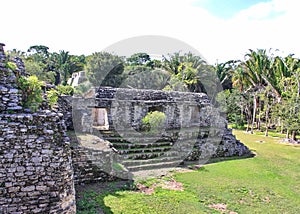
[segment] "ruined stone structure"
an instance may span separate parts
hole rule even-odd
[[[206,94],[198,93],[170,92],[151,90],[143,90],[102,87],[97,89],[94,95],[90,94],[90,98],[73,98],[73,118],[75,130],[81,133],[88,133],[106,140],[110,142],[114,151],[120,155],[122,164],[131,171],[163,167],[171,167],[179,165],[184,160],[188,161],[197,160],[204,163],[211,157],[219,157],[240,156],[249,154],[250,152],[248,148],[238,141],[235,138],[227,127],[227,123],[212,106]],[[147,113],[153,111],[160,111],[166,114],[165,126],[160,132],[155,134],[144,132],[141,128],[141,120]]]
[[[20,104],[20,93],[16,85],[18,75],[26,75],[24,65],[20,59],[15,59],[14,63],[18,66],[17,71],[13,72],[6,67],[7,60],[2,49],[4,45],[0,43],[0,192],[0,213],[76,213],[74,183],[81,183],[113,180],[117,177],[131,179],[131,173],[137,170],[176,166],[184,161],[195,160],[205,162],[211,157],[243,156],[250,153],[248,148],[234,138],[225,121],[212,106],[206,94],[197,93],[167,92],[162,91],[107,88],[100,88],[89,94],[89,97],[61,97],[59,101],[61,113],[45,110],[34,113],[24,110]],[[161,111],[167,116],[163,128],[157,132],[148,132],[143,129],[141,121],[147,113],[154,111]],[[66,126],[70,129],[74,128],[80,144],[71,145],[65,132]]]
[[[5,67],[7,60],[3,50],[3,44],[0,44],[0,149],[0,213],[75,213],[75,194],[69,141],[65,133],[65,125],[62,119],[62,114],[45,110],[35,113],[24,112],[20,104],[20,94],[16,86],[16,74],[24,72],[21,61],[17,59],[15,62],[18,67],[17,71],[13,72]]]
[[[75,87],[87,80],[85,73],[85,71],[81,71],[79,72],[73,73],[71,78],[68,79],[67,84]]]

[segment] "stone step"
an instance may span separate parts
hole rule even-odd
[[[149,159],[154,158],[161,156],[175,156],[179,153],[175,151],[171,151],[169,152],[149,152],[133,154],[126,154],[122,156],[126,159],[132,159],[136,160],[143,159],[141,160],[145,159]]]
[[[105,137],[123,137],[125,136],[129,138],[142,137],[157,137],[158,135],[164,137],[168,138],[169,137],[174,137],[181,131],[174,129],[166,130],[165,129],[163,133],[150,133],[146,131],[127,130],[121,131],[123,130],[114,130],[110,129],[112,130],[98,130],[101,135]],[[195,132],[187,129],[188,130],[183,132]]]
[[[150,153],[155,152],[165,152],[171,149],[173,147],[169,146],[166,146],[168,147],[159,147],[143,148],[133,148],[122,150],[122,149],[117,151],[119,152],[117,153],[122,154],[126,154],[147,153],[152,152]]]
[[[164,162],[149,164],[142,165],[128,166],[127,169],[132,172],[134,172],[144,170],[156,169],[169,168],[176,167],[180,165],[181,161],[172,161],[168,162]]]
[[[111,142],[114,148],[119,149],[130,149],[147,148],[151,148],[166,147],[170,146],[170,147],[174,144],[171,142],[162,142],[146,143],[117,143]]]
[[[145,143],[162,142],[172,142],[173,140],[169,137],[161,137],[159,138],[151,136],[144,136],[126,137],[111,137],[101,136],[106,140],[111,142],[122,143]],[[175,141],[175,138],[174,139]]]
[[[123,160],[122,164],[127,167],[136,166],[146,165],[159,163],[168,162],[174,162],[174,161],[178,162],[182,162],[182,158],[181,158],[177,156],[165,156],[163,157],[159,157],[151,159],[141,160],[133,160],[131,159]]]

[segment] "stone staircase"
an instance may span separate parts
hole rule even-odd
[[[160,139],[158,139],[152,136],[147,136],[143,135],[137,136],[132,135],[129,133],[125,138],[118,135],[115,131],[110,130],[108,131],[100,131],[101,137],[111,143],[111,147],[115,149],[115,151],[123,157],[123,161],[122,164],[131,172],[143,170],[172,167],[176,167],[182,162],[182,158],[179,156],[177,151],[171,150],[174,144],[174,140],[170,137],[165,136]]]

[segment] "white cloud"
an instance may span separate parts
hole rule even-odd
[[[247,48],[263,48],[267,49],[271,48],[276,49],[276,48],[286,52],[286,54],[292,53],[296,53],[300,51],[299,47],[297,47],[297,38],[299,38],[299,32],[296,28],[296,20],[299,20],[299,14],[297,10],[296,12],[297,5],[296,1],[288,0],[275,0],[265,3],[260,3],[242,11],[230,20],[227,24],[234,24],[235,26],[239,26],[239,31],[240,37],[244,39],[243,43],[249,46]],[[279,16],[273,15],[275,14]]]
[[[278,6],[278,1],[273,1],[269,2],[262,2],[254,5],[247,9],[241,11],[233,18],[235,19],[244,20],[242,21],[251,20],[263,20],[271,18],[274,18],[272,17],[273,15],[275,16],[283,14],[285,12],[283,8],[279,7]]]
[[[1,41],[7,44],[7,49],[16,48],[26,50],[30,45],[41,44],[49,46],[53,52],[63,49],[75,54],[89,54],[96,51],[100,51],[112,44],[124,39],[141,35],[160,35],[174,37],[187,43],[200,51],[212,64],[218,59],[222,61],[241,57],[250,48],[277,48],[295,53],[300,51],[297,45],[299,35],[294,22],[300,18],[296,10],[295,0],[274,0],[270,3],[261,3],[242,11],[231,19],[225,20],[215,17],[200,7],[194,7],[191,0],[154,0],[150,1],[138,0],[113,0],[109,1],[95,0],[42,0],[14,0],[6,1],[2,0],[1,5],[1,15],[6,18],[1,23],[0,37]],[[282,16],[269,16],[280,11]]]

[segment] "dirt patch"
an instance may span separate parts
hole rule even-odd
[[[152,195],[150,194],[154,193],[155,190],[154,187],[148,187],[142,184],[139,183],[135,186],[138,188],[138,192],[143,193],[148,195]]]
[[[188,168],[182,167],[174,167],[172,168],[165,168],[146,170],[142,170],[134,172],[132,172],[134,176],[134,180],[145,180],[151,178],[155,178],[162,177],[167,176],[165,177],[171,176],[174,172],[178,173],[191,172],[194,170]]]
[[[184,191],[183,184],[181,183],[176,181],[176,180],[172,178],[169,180],[158,179],[156,183],[155,183],[150,186],[146,186],[140,183],[137,183],[136,188],[137,186],[138,192],[146,194],[150,194],[154,193],[155,189],[155,188],[160,187],[164,189],[179,191]]]
[[[213,204],[208,206],[211,208],[219,211],[225,212],[226,210],[227,212],[227,205],[225,204]]]
[[[220,211],[221,213],[234,214],[238,214],[237,212],[231,211],[227,209],[227,205],[222,203],[218,203],[220,204],[212,204],[207,207],[209,207],[216,210]]]
[[[183,185],[182,183],[175,181],[173,178],[169,181],[164,181],[164,183],[160,186],[164,189],[166,189],[173,190],[182,191],[184,190]]]

